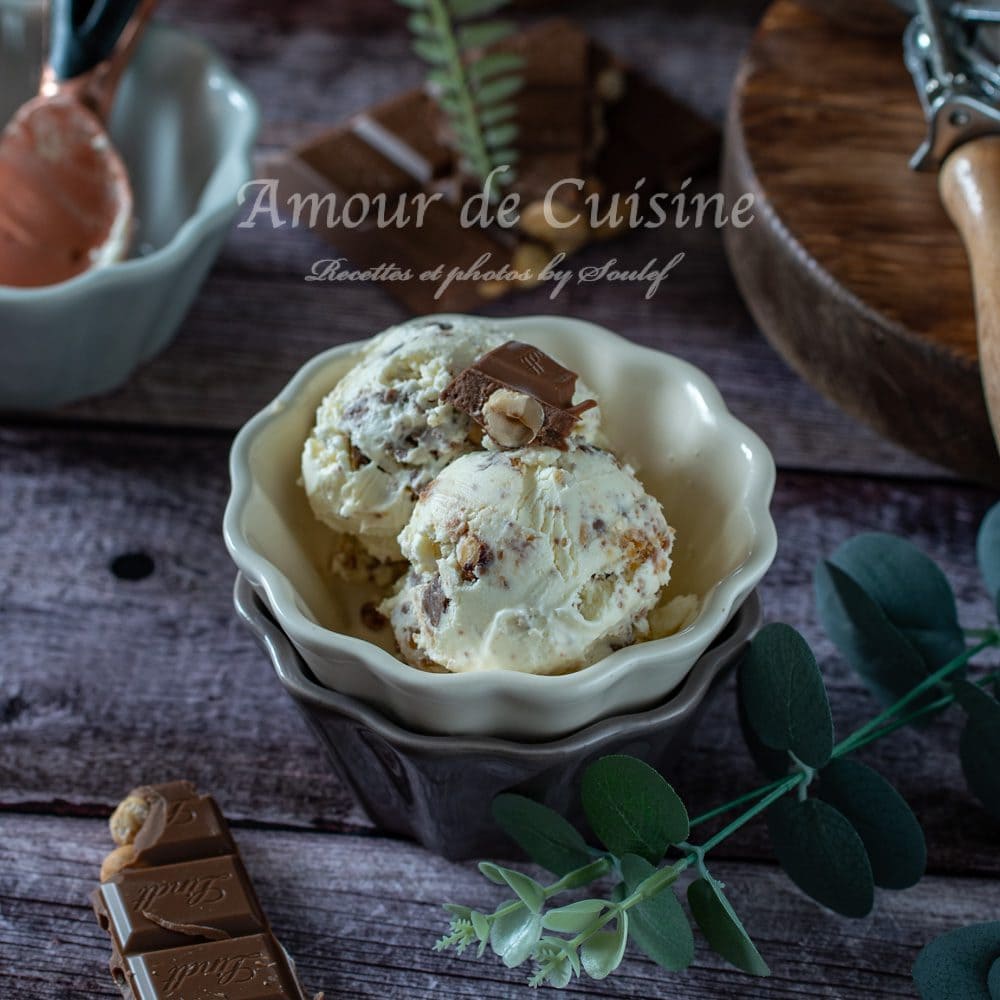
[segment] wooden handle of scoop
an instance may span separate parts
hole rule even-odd
[[[981,374],[995,439],[1000,443],[1000,135],[989,135],[964,143],[947,158],[939,176],[939,188],[942,201],[964,241],[971,265],[975,297]]]

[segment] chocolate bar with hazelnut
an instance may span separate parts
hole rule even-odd
[[[581,414],[597,405],[595,399],[573,404],[577,375],[537,348],[518,341],[509,341],[484,355],[455,377],[441,393],[441,398],[467,414],[485,429],[499,447],[519,447],[529,444],[566,449],[566,440]]]
[[[109,825],[117,846],[102,864],[100,885],[91,898],[99,924],[110,934],[112,946],[111,973],[126,1000],[203,1000],[206,996],[248,1000],[306,1000],[288,957],[274,937],[221,812],[211,796],[200,795],[189,781],[138,787],[117,806]]]
[[[559,252],[571,253],[590,242],[617,234],[624,227],[592,222],[583,200],[593,195],[603,219],[611,196],[636,194],[642,203],[657,191],[673,190],[683,178],[716,161],[719,140],[716,128],[641,76],[570,21],[558,18],[537,24],[494,47],[524,56],[524,88],[515,96],[518,152],[514,181],[504,191],[518,196],[518,222],[511,227],[462,217],[462,206],[479,188],[460,172],[459,159],[449,142],[447,122],[433,98],[423,89],[413,90],[370,108],[281,158],[270,172],[277,180],[280,206],[298,196],[290,218],[327,238],[354,268],[366,270],[413,313],[471,310],[513,290],[538,285],[545,265]],[[390,217],[403,197],[409,219],[405,225],[382,225],[373,211],[358,222],[340,211],[354,195],[384,198]],[[418,217],[413,199],[435,197]],[[392,264],[398,271],[391,277],[377,269]],[[547,217],[543,206],[550,191],[552,203]],[[445,286],[441,278],[454,273],[459,276]],[[580,184],[558,182],[576,178]],[[636,193],[635,183],[647,179]]]

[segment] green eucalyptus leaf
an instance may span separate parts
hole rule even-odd
[[[494,952],[503,959],[508,968],[519,965],[530,957],[541,935],[542,925],[540,916],[530,911],[522,902],[509,911],[496,917],[492,924],[490,935],[490,944]]]
[[[599,914],[608,906],[604,900],[596,899],[588,899],[569,904],[555,909],[548,910],[543,916],[543,928],[563,933],[576,933],[591,925]]]
[[[558,876],[562,876],[591,862],[592,857],[580,833],[565,819],[552,809],[520,795],[505,793],[495,799],[492,806],[493,817],[504,832],[517,843],[531,860]]]
[[[453,17],[459,20],[464,20],[489,15],[504,7],[509,0],[447,0],[447,5]]]
[[[788,750],[811,767],[820,767],[830,759],[834,738],[832,718],[823,679],[811,649],[799,633],[787,624],[774,623],[766,626],[754,637],[739,673],[740,694],[750,726],[765,745],[775,750]]]
[[[821,799],[836,808],[854,827],[865,846],[876,885],[891,889],[904,889],[916,884],[925,873],[927,856],[924,834],[919,822],[910,807],[894,787],[872,768],[854,760],[840,759],[831,762],[821,771],[818,794]]]
[[[619,966],[623,958],[628,939],[629,927],[629,913],[622,913],[617,917],[615,929],[599,931],[586,940],[581,948],[580,955],[583,968],[592,979],[598,980],[606,978]]]
[[[608,863],[606,857],[598,857],[589,864],[575,870],[567,876],[563,876],[563,888],[569,890],[583,886],[588,885],[596,879],[606,875],[608,870]]]
[[[539,913],[545,902],[545,890],[537,881],[523,873],[511,869],[501,868],[501,873],[505,881],[518,897],[533,913]]]
[[[564,955],[550,960],[547,967],[547,974],[545,978],[545,983],[555,988],[560,989],[568,985],[572,978],[574,970],[568,956]]]
[[[871,911],[874,900],[874,880],[864,843],[849,821],[835,807],[816,799],[799,800],[786,798],[777,801],[767,812],[768,827],[776,856],[782,867],[796,885],[814,899],[833,910],[846,916],[861,917]]]
[[[568,961],[572,972],[579,976],[581,972],[580,960],[575,947],[566,939],[550,936],[544,936],[540,940],[535,950],[534,957],[536,961],[541,962],[553,959]]]
[[[990,814],[1000,820],[1000,711],[1000,703],[979,687],[962,680],[953,683],[957,699],[969,716],[962,733],[959,746],[961,764],[969,787]]]
[[[697,878],[690,884],[687,892],[688,902],[695,920],[712,949],[731,964],[748,974],[762,977],[770,975],[770,970],[725,895],[721,884],[713,878]]]
[[[953,691],[956,699],[966,713],[973,718],[980,718],[987,722],[997,721],[1000,717],[1000,704],[986,690],[962,678],[953,683]]]
[[[610,852],[618,856],[628,853],[636,854],[654,863],[661,859],[669,845],[686,840],[689,830],[689,818],[683,803],[674,790],[656,770],[638,759],[622,755],[602,757],[589,766],[583,774],[581,793],[584,810],[593,831]]]
[[[470,907],[457,904],[447,903],[443,908],[451,915],[459,919],[471,919],[473,911]]]
[[[485,914],[477,911],[473,911],[470,916],[473,927],[479,941],[484,944],[489,941],[490,933],[490,924]]]
[[[479,862],[478,868],[481,874],[490,881],[497,885],[505,885],[506,883],[501,873],[499,866],[491,862]]]
[[[679,971],[690,965],[694,957],[694,940],[689,922],[672,889],[665,886],[660,892],[630,909],[630,933],[633,940],[645,954],[663,968],[672,971]],[[643,858],[628,854],[620,859],[626,894],[630,894],[657,869]]]
[[[475,93],[477,103],[485,107],[504,101],[516,94],[523,87],[523,77],[514,75],[497,78],[484,83],[476,88]]]
[[[456,31],[459,47],[464,51],[471,49],[486,48],[507,38],[514,32],[516,25],[510,21],[502,21],[492,20],[462,26]]]
[[[922,657],[928,672],[932,672],[962,653],[965,648],[964,634],[959,624],[954,593],[944,573],[932,559],[906,539],[883,533],[861,533],[841,545],[830,558],[831,562],[849,575],[880,608],[889,620],[913,645]]]
[[[611,901],[618,903],[625,899],[628,894],[627,888],[624,882],[619,882],[613,889],[610,895]]]
[[[998,957],[991,967],[988,975],[988,979],[987,983],[990,997],[990,1000],[1000,1000],[1000,957]]]
[[[789,773],[792,761],[787,751],[774,750],[764,744],[754,731],[748,720],[743,698],[739,697],[737,701],[738,720],[744,740],[752,758],[762,773],[771,778],[777,778],[785,776]]]
[[[1000,820],[1000,773],[997,769],[997,762],[1000,758],[1000,730],[988,728],[976,720],[968,720],[960,741],[960,755],[963,771],[970,788],[989,814]]]
[[[994,965],[1000,956],[1000,921],[966,926],[949,932],[932,941],[922,949],[913,968],[913,976],[923,1000],[991,1000],[991,978]]]
[[[532,912],[538,913],[544,904],[545,896],[543,887],[534,879],[518,871],[502,867],[490,862],[481,862],[478,869],[488,880],[499,885],[507,885]]]
[[[828,561],[817,565],[815,577],[817,606],[820,619],[829,636],[845,658],[879,698],[885,704],[893,704],[927,676],[926,666],[920,654],[908,639],[889,620],[876,602],[841,568]],[[938,696],[932,691],[913,701],[914,707],[923,707]]]
[[[980,569],[990,595],[995,599],[1000,598],[1000,502],[989,509],[982,522],[978,534],[976,547],[977,559]]]

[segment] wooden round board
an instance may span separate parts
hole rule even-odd
[[[936,174],[911,172],[907,162],[925,134],[923,116],[901,53],[902,16],[898,33],[880,36],[851,32],[795,0],[776,0],[765,14],[736,81],[730,108],[724,157],[724,187],[729,199],[750,191],[756,195],[755,221],[745,229],[726,228],[727,251],[740,288],[759,326],[788,362],[820,391],[891,439],[969,478],[1000,484],[1000,460],[990,427],[979,374],[971,281],[964,247],[940,205]]]

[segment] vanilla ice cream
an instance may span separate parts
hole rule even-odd
[[[467,454],[453,461],[424,489],[398,542],[411,567],[393,596],[382,603],[404,657],[412,664],[458,672],[493,669],[552,674],[579,668],[648,635],[648,619],[670,577],[673,533],[657,500],[647,494],[630,469],[608,452],[584,443],[567,449],[537,448]]]
[[[439,398],[450,381],[479,357],[511,339],[500,324],[456,316],[446,322],[419,319],[391,328],[373,339],[365,348],[358,362],[323,400],[317,412],[315,426],[304,446],[301,465],[303,483],[315,516],[341,535],[349,561],[391,562],[403,558],[396,537],[409,520],[419,491],[460,455],[491,446],[469,416]],[[580,440],[595,441],[599,435],[599,410],[587,411],[577,426]],[[594,394],[579,384],[578,395],[582,399]]]

